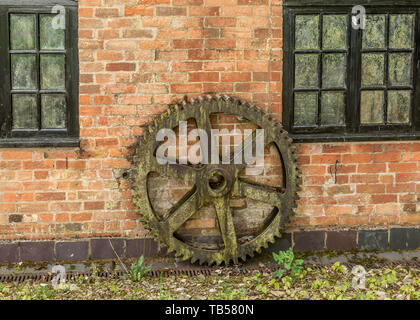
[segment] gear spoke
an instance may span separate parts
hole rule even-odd
[[[207,143],[207,146],[203,145],[201,147],[201,152],[204,152],[203,148],[207,149],[207,153],[206,157],[208,164],[211,160],[211,150],[212,145],[211,134],[212,127],[211,126],[210,115],[207,111],[205,113],[195,117],[196,124],[198,129],[205,131],[207,135],[207,141],[204,141],[204,143]]]
[[[182,181],[195,183],[197,180],[197,176],[199,169],[192,167],[188,165],[180,164],[176,163],[176,159],[170,161],[166,164],[159,164],[154,156],[151,166],[151,171],[153,171],[170,177]]]
[[[237,263],[237,239],[233,221],[232,211],[230,207],[230,199],[229,195],[224,197],[214,198],[213,203],[216,210],[219,225],[225,247],[224,253],[226,258],[225,257],[225,261],[232,259]]]
[[[281,189],[260,184],[248,182],[241,180],[239,182],[239,188],[240,196],[245,197],[271,205],[280,209],[282,203],[283,197],[283,193]]]
[[[170,211],[169,216],[166,220],[162,222],[163,227],[171,234],[172,234],[177,230],[195,213],[204,205],[204,203],[198,192],[197,188],[194,187],[191,191],[186,194]]]

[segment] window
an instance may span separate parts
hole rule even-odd
[[[398,1],[374,0],[363,6],[366,12],[364,29],[352,28],[352,8],[357,5],[363,5],[363,1],[299,0],[286,0],[284,11],[284,36],[283,119],[285,127],[297,141],[395,140],[420,138],[420,115],[419,24],[420,2],[413,0]]]
[[[0,143],[0,147],[57,146],[78,146],[79,142],[78,109],[78,81],[77,6],[76,2],[68,0],[57,0],[53,1],[45,0],[0,0]]]

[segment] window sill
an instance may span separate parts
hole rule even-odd
[[[80,143],[80,139],[77,137],[68,137],[64,138],[62,137],[58,138],[45,137],[41,138],[12,138],[0,139],[0,148],[33,148],[56,147],[79,147]]]
[[[361,134],[312,134],[295,134],[289,133],[289,135],[293,140],[293,141],[298,143],[311,142],[349,142],[384,141],[399,141],[416,140],[420,140],[420,132],[415,132],[413,133],[401,133]]]

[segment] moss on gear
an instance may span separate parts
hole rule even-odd
[[[230,263],[237,263],[239,259],[246,260],[247,256],[252,256],[280,236],[285,223],[293,213],[298,198],[297,191],[299,191],[298,182],[300,174],[294,153],[294,147],[286,131],[268,114],[248,102],[227,96],[208,96],[183,102],[171,107],[149,126],[141,139],[134,159],[133,176],[133,198],[137,211],[144,226],[162,246],[167,247],[169,252],[174,252],[177,257],[194,262],[213,264]],[[236,148],[232,155],[230,164],[206,164],[196,167],[176,163],[161,165],[157,162],[155,152],[160,142],[156,141],[156,135],[159,130],[166,128],[173,129],[178,126],[180,121],[186,121],[193,118],[197,124],[197,128],[205,130],[210,138],[211,134],[210,115],[217,113],[232,114],[243,118],[257,125],[264,130],[264,145],[274,143],[283,160],[284,189],[248,182],[237,177],[239,173],[247,164],[235,164],[233,160],[234,156],[242,153],[246,145],[255,141],[255,135],[252,135]],[[174,232],[198,210],[210,202],[214,206],[224,245],[218,249],[205,249],[180,240],[174,237]],[[180,180],[193,183],[194,187],[171,209],[166,219],[161,219],[155,214],[148,195],[147,179],[150,172],[156,172]],[[230,201],[231,197],[244,197],[269,204],[274,208],[272,214],[264,220],[255,237],[244,243],[238,243],[233,222]],[[222,186],[214,189],[209,182],[215,172],[227,181]]]

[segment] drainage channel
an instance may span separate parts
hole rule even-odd
[[[149,271],[148,275],[154,277],[177,275],[197,276],[201,274],[201,275],[208,276],[212,274],[214,270],[207,268],[199,269],[196,268],[192,269],[156,269]],[[40,281],[51,281],[55,275],[47,272],[40,273],[14,274],[0,275],[0,282],[23,282],[27,280]],[[125,273],[121,271],[116,271],[114,272],[99,272],[94,275],[101,278],[118,278]],[[93,273],[91,272],[70,272],[66,274],[66,279],[71,280],[79,278],[80,276],[85,277],[92,277]]]
[[[399,265],[409,267],[420,268],[420,250],[403,252],[362,253],[350,254],[342,254],[331,257],[325,256],[309,255],[304,258],[304,265],[311,265],[311,268],[322,268],[323,266],[332,264],[338,261],[349,266],[360,265],[369,268],[377,268],[387,266],[391,267]],[[273,272],[279,268],[271,259],[263,261],[264,263],[255,261],[250,263],[246,266],[242,265],[238,266],[208,267],[188,267],[186,262],[178,262],[174,265],[162,263],[157,264],[149,271],[148,276],[155,277],[177,275],[185,275],[189,277],[200,276],[198,275],[208,276],[216,274],[228,274],[232,275],[243,274],[251,274],[257,272],[264,272],[268,273]],[[55,275],[48,271],[52,265],[49,265],[47,270],[37,271],[33,269],[18,272],[18,273],[0,267],[0,282],[23,282],[27,280],[50,282]],[[79,265],[78,266],[79,271],[66,272],[66,280],[78,279],[80,276],[89,278],[94,275],[101,278],[116,279],[125,274],[120,270],[114,272],[112,267],[109,271],[104,271],[93,273]]]

